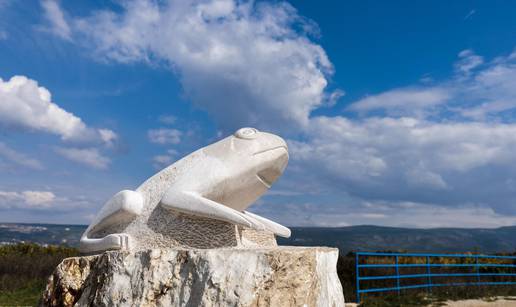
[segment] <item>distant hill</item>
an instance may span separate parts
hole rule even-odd
[[[430,229],[418,229],[372,226],[351,226],[338,228],[313,228],[297,227],[291,228],[292,236],[288,239],[279,239],[278,243],[285,245],[324,245],[338,247],[344,253],[351,251],[378,251],[383,250],[421,252],[456,252],[479,251],[484,253],[507,252],[516,252],[516,226],[504,227],[493,229],[434,228]]]
[[[456,252],[479,251],[484,253],[507,252],[516,252],[516,226],[487,229],[440,228],[428,229],[418,229],[370,226],[351,226],[338,228],[298,227],[291,228],[292,234],[290,239],[278,238],[278,244],[285,245],[314,246],[319,245],[338,247],[342,253],[359,250],[364,251],[378,251],[383,250],[421,252]],[[80,236],[87,227],[83,225],[24,224],[10,223],[0,223],[0,244],[8,244],[20,242],[32,242],[42,244],[65,244],[71,246],[78,246]]]
[[[80,237],[87,227],[83,225],[66,225],[44,224],[32,224],[10,223],[0,223],[0,244],[8,244],[26,242],[31,242],[41,244],[46,244],[78,246]]]

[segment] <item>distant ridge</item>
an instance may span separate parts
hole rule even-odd
[[[421,229],[390,227],[364,225],[334,228],[309,227],[291,227],[292,235],[290,239],[279,238],[278,243],[286,245],[325,245],[338,247],[343,254],[352,251],[377,251],[381,250],[423,252],[472,252],[477,251],[485,253],[510,252],[516,252],[516,226],[501,227],[494,229],[487,229],[477,228],[473,229],[457,228],[443,228]]]
[[[41,244],[49,244],[58,245],[63,244],[76,247],[78,246],[80,237],[87,227],[86,225],[73,225],[51,224],[40,224],[18,223],[0,223],[0,244],[9,244],[25,242],[29,242]]]
[[[483,253],[516,252],[516,226],[501,227],[494,229],[485,229],[443,228],[421,229],[375,226],[364,225],[334,228],[312,227],[291,227],[292,235],[290,239],[278,238],[278,244],[285,245],[331,246],[340,248],[341,253],[358,250],[363,251],[377,251],[384,250],[397,251],[457,253],[478,251]],[[40,244],[65,244],[71,246],[78,246],[80,237],[87,226],[80,225],[33,224],[11,223],[0,223],[0,244],[9,244],[21,242],[32,242]]]

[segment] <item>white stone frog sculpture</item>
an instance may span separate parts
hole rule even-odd
[[[80,239],[80,251],[84,253],[96,253],[108,250],[134,250],[139,248],[177,246],[187,247],[210,246],[209,241],[217,238],[218,232],[229,231],[233,229],[247,229],[287,237],[291,236],[289,229],[263,217],[251,213],[245,210],[268,190],[283,172],[288,162],[288,150],[285,141],[276,135],[259,131],[253,128],[242,128],[230,136],[192,153],[159,172],[143,183],[136,191],[124,190],[117,193],[105,205]],[[224,246],[223,242],[214,247]]]

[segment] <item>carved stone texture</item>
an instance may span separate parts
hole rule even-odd
[[[319,247],[277,247],[269,249],[193,249],[187,250],[173,249],[163,250],[159,249],[145,250],[134,253],[111,251],[99,255],[69,258],[65,259],[56,269],[50,278],[40,303],[40,306],[249,306],[344,306],[344,299],[341,285],[336,272],[338,249]]]

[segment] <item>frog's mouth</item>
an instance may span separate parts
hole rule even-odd
[[[272,185],[274,181],[271,180],[265,177],[263,174],[259,173],[255,176],[257,176],[258,180],[268,188],[270,188]]]
[[[288,151],[286,146],[282,145],[280,146],[278,146],[271,148],[259,151],[253,154],[254,155],[258,155],[269,152],[282,149],[282,150],[286,152],[284,153],[288,155]]]
[[[288,161],[288,152],[286,146],[279,146],[273,148],[256,153],[255,155],[260,154],[266,154],[270,155],[271,159],[268,167],[264,169],[257,172],[256,176],[260,182],[268,188],[270,188],[275,181],[280,177],[284,170]]]

